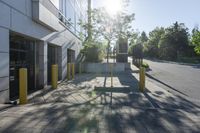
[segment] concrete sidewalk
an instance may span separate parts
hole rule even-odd
[[[50,132],[93,133],[130,133],[139,132],[143,133],[156,132],[178,132],[182,133],[186,132],[200,132],[200,108],[194,104],[181,97],[176,96],[148,81],[146,83],[146,92],[144,93],[139,92],[138,87],[138,70],[133,65],[131,70],[126,72],[114,74],[114,87],[110,88],[111,84],[111,80],[108,74],[100,74],[102,73],[76,75],[75,79],[71,81],[65,81],[58,85],[58,89],[48,89],[30,96],[29,104],[22,106],[15,106],[4,109],[0,111],[0,132],[46,132]]]

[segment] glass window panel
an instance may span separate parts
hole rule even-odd
[[[75,22],[75,14],[74,9],[71,2],[68,0],[66,2],[66,10],[67,8],[66,13],[67,11],[66,17],[69,22],[74,26]]]

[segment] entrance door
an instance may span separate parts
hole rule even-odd
[[[19,69],[22,68],[27,68],[28,76],[28,92],[30,92],[35,89],[35,81],[34,58],[34,53],[35,49],[34,46],[34,41],[27,40],[19,36],[11,36],[10,39],[10,100],[15,100],[19,98]]]

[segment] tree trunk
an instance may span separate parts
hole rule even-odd
[[[110,40],[108,40],[107,53],[107,63],[109,63],[109,54],[110,44]]]

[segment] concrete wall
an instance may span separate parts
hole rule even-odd
[[[83,68],[82,68],[84,72],[93,73],[105,73],[110,72],[111,68],[110,66],[112,65],[113,67],[113,72],[122,72],[126,70],[127,64],[125,63],[108,63],[110,64],[104,63],[83,63]]]
[[[57,7],[55,8],[59,9],[59,1],[62,1],[60,0],[49,0]]]
[[[51,22],[51,26],[57,30],[53,30],[46,26],[33,20],[32,15],[33,11],[32,6],[32,0],[1,0],[0,3],[0,103],[8,101],[9,97],[9,34],[15,33],[36,39],[40,48],[39,54],[40,60],[39,59],[40,66],[39,64],[40,79],[41,77],[40,83],[45,85],[47,81],[47,45],[50,43],[59,46],[59,75],[60,80],[65,78],[67,66],[66,67],[67,57],[67,48],[73,49],[76,53],[76,57],[78,56],[81,46],[81,41],[64,26],[63,26],[55,16],[44,7],[41,4],[40,10],[44,10],[40,13],[41,17],[46,23]]]
[[[45,87],[47,84],[47,76],[48,78],[47,67],[48,67],[47,64],[48,66],[47,59],[47,49],[48,45],[47,42],[38,42],[37,44],[38,46],[36,50],[38,50],[39,56],[38,54],[38,59],[37,59],[39,63],[38,67],[39,73],[38,77],[39,81],[39,85],[37,86],[41,87]]]

